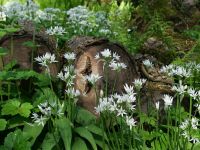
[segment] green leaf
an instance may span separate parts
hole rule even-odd
[[[85,141],[78,137],[74,140],[76,141],[73,143],[72,150],[88,150],[87,147],[86,143],[85,142]]]
[[[76,121],[78,123],[84,125],[88,125],[95,122],[96,120],[96,116],[95,116],[90,112],[82,108],[79,108],[77,112]]]
[[[96,125],[91,124],[85,127],[85,128],[91,132],[100,136],[103,137],[103,133],[102,129],[96,126]],[[107,142],[108,140],[108,138],[106,134],[104,134],[104,138]]]
[[[20,106],[19,110],[19,114],[24,117],[29,117],[29,116],[31,112],[30,110],[34,107],[29,103],[24,103]]]
[[[28,47],[33,48],[37,46],[32,42],[34,41],[26,41],[25,43],[24,41],[22,45]]]
[[[23,136],[23,132],[22,131],[18,129],[19,130],[15,130],[15,131],[8,134],[5,139],[4,144],[4,148],[7,150],[31,150],[31,146],[29,141],[28,140],[28,139]]]
[[[32,125],[26,124],[23,129],[24,137],[28,138],[26,139],[32,139],[30,140],[29,140],[31,145],[32,145],[36,142],[35,141],[37,138],[41,133],[43,129],[43,126],[41,125],[34,124]]]
[[[8,52],[8,50],[2,47],[0,47],[0,56],[3,56],[7,54]]]
[[[108,146],[105,142],[104,144],[102,140],[98,140],[96,139],[95,141],[100,148],[101,146],[101,149],[105,150],[109,150]]]
[[[19,114],[24,117],[29,117],[29,116],[31,112],[30,110],[34,107],[29,103],[25,103],[21,104],[19,100],[15,99],[12,100],[10,100],[6,102],[7,103],[3,105],[2,110],[2,115],[13,115],[11,116],[18,114]]]
[[[15,60],[11,60],[9,63],[4,66],[4,70],[8,71],[12,69],[13,69],[13,67],[17,65],[17,61]]]
[[[20,29],[20,28],[8,27],[10,28],[5,28],[4,30],[9,33],[13,33],[19,31]]]
[[[53,134],[48,132],[45,137],[43,141],[42,146],[41,146],[43,150],[52,150],[53,148],[58,142],[60,138],[59,134],[57,133],[59,132],[55,132],[53,136]]]
[[[5,119],[0,119],[0,131],[1,131],[5,130],[7,122]]]
[[[86,128],[83,127],[79,127],[73,130],[82,137],[88,140],[92,146],[94,150],[97,150],[97,147],[94,139],[93,136]]]
[[[3,105],[1,114],[4,115],[13,115],[11,116],[18,114],[18,109],[20,105],[20,102],[19,101],[14,99],[15,100],[10,100],[6,102],[7,103]]]
[[[56,124],[58,128],[58,130],[61,136],[64,143],[65,148],[66,150],[70,150],[71,149],[71,145],[72,135],[71,123],[68,118],[61,118],[56,120]]]
[[[193,148],[193,150],[200,150],[200,143],[196,143]]]

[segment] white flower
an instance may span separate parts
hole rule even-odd
[[[64,91],[72,98],[75,98],[79,96],[80,95],[80,91],[78,90],[73,89],[75,88],[70,88]]]
[[[133,83],[138,91],[139,90],[143,87],[142,86],[146,81],[146,79],[135,79]]]
[[[193,117],[191,121],[191,125],[193,129],[198,129],[198,125],[199,119],[198,119],[194,117]]]
[[[36,124],[40,125],[44,126],[45,120],[48,118],[46,118],[41,115],[41,116],[37,118],[38,119],[33,122],[38,123]]]
[[[49,67],[47,66],[52,63],[59,62],[55,60],[55,55],[47,52],[47,53],[42,56],[39,56],[34,59],[38,62],[39,62],[39,64],[45,67]]]
[[[153,63],[148,59],[147,59],[143,61],[143,64],[147,67],[153,68],[151,67],[153,67]]]
[[[33,121],[37,120],[39,116],[37,113],[33,113],[31,119],[32,117]]]
[[[159,110],[160,102],[159,101],[155,103],[156,109]]]
[[[42,102],[39,106],[38,104],[38,107],[41,113],[45,115],[46,116],[51,116],[51,107],[49,107],[47,102],[43,103]]]
[[[126,123],[130,128],[131,131],[132,129],[132,127],[136,126],[136,122],[135,119],[128,116],[126,116]]]
[[[180,66],[176,66],[176,68],[172,69],[171,72],[172,75],[176,75],[182,77],[187,77],[191,76],[191,71],[190,70],[186,70],[184,67]]]
[[[189,88],[188,91],[187,91],[191,98],[192,97],[194,99],[196,99],[198,95],[198,94],[193,88]]]
[[[165,108],[167,108],[172,105],[173,99],[174,98],[169,95],[165,94],[164,93],[163,99],[165,103]]]
[[[57,76],[62,80],[65,81],[67,81],[67,80],[70,76],[69,72],[63,73],[61,70],[60,74],[59,72]]]
[[[128,86],[128,84],[126,84],[125,83],[124,88],[127,94],[131,94],[134,93],[134,89],[133,86]]]
[[[54,27],[50,27],[50,28],[46,30],[46,33],[49,35],[64,35],[62,34],[66,33],[64,28],[60,26],[56,26]]]
[[[117,109],[117,116],[122,116],[122,117],[127,114],[125,110],[121,107],[119,108],[121,109]]]
[[[6,16],[5,12],[0,12],[0,21],[6,21]]]
[[[101,52],[102,56],[106,58],[111,57],[111,51],[108,49],[103,49],[105,50]]]
[[[95,59],[100,59],[100,56],[98,52],[95,56]]]
[[[187,129],[189,126],[189,120],[187,118],[185,121],[181,123],[179,127],[183,130]]]
[[[87,81],[94,85],[101,77],[102,79],[102,76],[100,76],[97,74],[92,74],[85,76],[86,80],[89,80]]]
[[[183,131],[183,133],[181,135],[185,138],[189,140],[190,139],[190,135],[189,135],[188,131]]]
[[[113,57],[114,59],[119,61],[120,57],[115,51],[113,54]]]
[[[76,55],[74,54],[76,53],[70,52],[64,54],[64,58],[68,60],[75,60]]]
[[[110,68],[112,68],[112,70],[117,70],[126,69],[127,66],[123,63],[115,62],[116,61],[111,61],[109,65]]]
[[[173,90],[177,92],[181,95],[185,93],[187,88],[187,85],[183,86],[182,83],[182,82],[180,79],[179,84],[178,86],[173,86],[172,89]]]
[[[195,143],[199,143],[200,141],[198,138],[196,138],[192,137],[189,141],[190,141],[194,144]]]

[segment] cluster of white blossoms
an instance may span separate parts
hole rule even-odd
[[[104,66],[107,63],[109,67],[113,70],[117,71],[121,71],[121,69],[126,69],[127,67],[127,65],[121,62],[120,61],[120,56],[115,52],[112,53],[110,49],[105,49],[99,53],[96,54],[95,59],[100,59],[104,61]]]
[[[173,97],[169,95],[165,94],[164,94],[163,98],[165,106],[165,109],[167,109],[171,106],[172,106],[173,101]]]
[[[46,52],[43,56],[39,56],[35,58],[35,62],[36,60],[41,66],[45,67],[47,72],[50,73],[49,66],[51,63],[59,62],[55,60],[55,54],[52,54],[47,52],[47,54]]]
[[[93,85],[95,85],[95,84],[98,80],[102,78],[102,76],[100,76],[97,74],[89,74],[91,75],[86,75],[85,78],[87,81]]]
[[[145,83],[146,81],[146,79],[135,79],[133,83],[135,87],[139,92],[140,90]]]
[[[181,66],[171,65],[167,65],[169,66],[163,66],[160,71],[161,72],[168,74],[170,76],[176,76],[188,78],[189,77],[192,75],[191,70],[192,69],[187,69]]]
[[[3,10],[6,16],[7,17],[11,19],[27,20],[31,20],[35,21],[37,20],[37,16],[36,13],[39,9],[39,6],[31,0],[27,0],[26,3],[23,4],[17,1],[11,1],[6,3],[3,7],[4,8]]]
[[[55,100],[53,103],[50,103],[46,101],[47,102],[42,103],[38,105],[39,113],[33,113],[31,118],[33,119],[33,122],[39,125],[40,125],[44,126],[46,121],[51,117],[54,116],[60,117],[64,115],[64,109],[63,111],[64,106],[64,102],[63,104],[57,104]]]
[[[134,91],[133,86],[128,86],[126,83],[124,86],[125,93],[121,94],[115,94],[111,95],[108,97],[102,97],[99,99],[99,103],[97,107],[95,107],[96,113],[98,114],[105,113],[109,113],[119,117],[121,117],[125,119],[128,126],[129,126],[131,130],[134,125],[135,127],[136,121],[130,116],[129,115],[131,111],[131,113],[135,110],[135,106],[134,104],[136,100],[136,99]]]
[[[142,61],[145,66],[151,68],[154,66],[152,62],[148,59],[147,59],[143,61]]]
[[[187,119],[183,122],[181,123],[179,127],[180,127],[181,131],[182,129],[181,135],[189,141],[193,142],[194,143],[199,143],[200,141],[199,134],[198,136],[199,132],[199,119],[195,118],[197,117],[192,117],[191,119]]]
[[[46,34],[51,35],[61,36],[66,33],[64,28],[61,26],[57,26],[53,27],[50,27],[50,28],[46,30]]]
[[[71,87],[74,83],[75,75],[75,69],[73,65],[69,64],[69,65],[64,67],[63,71],[62,71],[59,73],[58,73],[57,77],[59,78],[66,83],[67,87]],[[70,62],[74,60],[76,56],[75,53],[71,52],[68,52],[64,54],[64,58]]]
[[[200,64],[192,63],[188,63],[186,64],[185,65],[185,66],[174,65],[172,64],[165,66],[164,66],[160,69],[160,73],[161,72],[168,74],[170,76],[177,76],[183,78],[188,78],[192,76],[192,72],[195,71],[200,71]]]

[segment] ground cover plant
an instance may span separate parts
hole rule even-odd
[[[169,0],[161,2],[154,0],[150,2],[144,0],[133,1],[125,0],[117,1],[113,0],[107,1],[71,1],[48,0],[42,1],[17,1],[11,0],[7,2],[2,0],[0,10],[0,34],[1,40],[10,37],[6,47],[0,41],[0,150],[27,150],[31,149],[54,150],[123,150],[147,149],[158,150],[191,149],[196,150],[200,149],[200,129],[199,125],[200,103],[200,64],[199,59],[200,27],[199,20],[194,20],[200,15],[196,12],[190,18],[187,13],[188,9],[185,1],[170,1],[173,7],[169,7]],[[149,95],[147,107],[144,112],[142,104],[145,86],[148,85],[150,79],[143,76],[123,85],[123,89],[120,93],[115,91],[119,75],[130,66],[121,61],[121,55],[108,48],[104,48],[95,54],[95,61],[103,63],[103,74],[84,74],[84,79],[95,92],[96,104],[93,114],[79,105],[79,97],[88,94],[77,89],[74,84],[77,73],[74,63],[79,56],[72,50],[66,48],[66,42],[76,36],[92,36],[100,38],[104,37],[112,41],[118,42],[127,48],[131,58],[145,51],[141,50],[148,46],[155,52],[149,54],[160,53],[157,49],[162,50],[162,56],[166,59],[157,59],[166,61],[158,63],[158,67],[154,60],[146,59],[142,60],[140,64],[146,69],[152,70],[159,68],[159,73],[171,79],[170,93],[162,93],[161,98],[154,100]],[[28,67],[19,67],[19,63],[24,64],[21,60],[16,59],[17,39],[24,36],[15,36],[23,30],[32,36],[26,41],[21,44],[30,50],[28,54]],[[38,53],[38,48],[43,48],[38,34],[52,42],[49,50]],[[110,70],[115,72],[113,88],[109,86],[108,74]],[[103,78],[105,82],[103,88],[99,91],[97,84]],[[168,15],[177,17],[175,21],[168,19],[172,16],[165,16],[165,10],[170,10]],[[199,2],[195,2],[191,7],[199,8]],[[6,63],[7,58],[12,58]],[[159,58],[161,55],[153,55]],[[174,56],[169,58],[165,56]],[[155,45],[158,45],[154,50]]]

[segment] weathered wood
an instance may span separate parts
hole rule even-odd
[[[109,68],[108,73],[108,94],[117,93],[121,93],[124,91],[123,87],[125,83],[132,85],[134,80],[140,78],[145,78],[148,80],[144,87],[142,91],[142,103],[141,103],[144,113],[147,109],[147,102],[150,97],[152,98],[152,103],[154,103],[162,98],[163,94],[171,93],[171,85],[173,81],[165,76],[159,73],[158,69],[160,68],[157,64],[154,70],[148,70],[142,65],[142,60],[149,58],[145,55],[141,55],[141,57],[132,56],[126,51],[124,47],[116,43],[113,43],[106,39],[101,39],[90,37],[76,37],[70,41],[66,44],[70,50],[74,51],[78,55],[75,62],[76,74],[75,84],[75,88],[81,91],[81,93],[85,93],[85,95],[81,95],[79,100],[79,104],[94,113],[94,108],[97,104],[96,99],[95,89],[84,79],[86,75],[94,74],[98,74],[103,77],[96,83],[97,91],[98,96],[100,92],[106,85],[106,72],[103,68],[103,62],[95,59],[95,55],[105,49],[109,49],[113,52],[116,52],[120,57],[120,61],[124,63],[128,66],[127,69],[123,69],[118,75],[116,71],[114,71]],[[115,79],[118,80],[115,85]],[[114,86],[114,91],[112,90]]]
[[[21,31],[13,33],[12,35],[9,34],[0,39],[0,46],[9,50],[9,54],[3,57],[3,63],[4,65],[8,64],[11,60],[16,60],[20,69],[30,69],[32,65],[31,64],[32,51],[34,49],[25,45],[23,44],[28,41],[33,41],[33,34],[34,33],[23,30],[21,30]],[[46,35],[36,34],[35,37],[35,45],[37,45],[37,46],[34,51],[33,56],[34,58],[38,56],[40,56],[46,53],[46,52],[55,53],[55,43],[49,39],[50,38]],[[40,72],[44,71],[42,67],[36,62],[34,60],[33,65],[33,69],[38,72]],[[54,64],[50,66],[50,70],[52,75],[57,75],[58,69],[57,65],[55,64]],[[13,42],[13,53],[11,50],[11,42]]]

